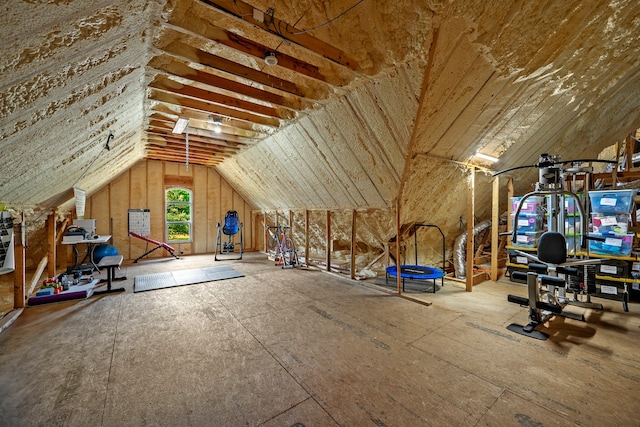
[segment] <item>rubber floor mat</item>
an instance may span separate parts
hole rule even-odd
[[[134,292],[140,292],[193,284],[242,277],[245,275],[228,266],[220,266],[218,267],[209,267],[198,269],[185,270],[136,276],[134,280]]]

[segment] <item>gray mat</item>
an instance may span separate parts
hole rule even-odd
[[[185,285],[243,277],[244,275],[230,267],[226,266],[209,267],[196,269],[136,276],[134,280],[134,292],[141,292]]]

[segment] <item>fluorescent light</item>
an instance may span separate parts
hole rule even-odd
[[[182,134],[187,127],[189,123],[189,119],[187,118],[179,118],[176,123],[172,131],[173,133],[178,134]]]
[[[482,159],[487,160],[494,163],[499,161],[499,159],[495,157],[488,155],[482,153],[476,152],[474,156]]]

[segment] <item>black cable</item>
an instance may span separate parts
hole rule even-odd
[[[290,34],[295,35],[299,35],[307,33],[323,27],[345,15],[346,14],[363,2],[365,0],[359,0],[354,4],[350,7],[338,15],[331,19],[319,25],[309,29],[303,31],[292,33],[287,30]]]

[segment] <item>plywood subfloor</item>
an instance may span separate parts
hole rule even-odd
[[[505,328],[510,322],[526,322],[526,310],[506,301],[507,293],[525,294],[525,286],[503,282],[484,282],[468,294],[461,286],[449,283],[435,294],[423,294],[433,305],[427,306],[390,295],[367,283],[356,282],[315,270],[284,270],[267,261],[265,255],[253,252],[240,261],[214,263],[212,255],[144,261],[124,268],[126,292],[29,308],[0,335],[0,415],[3,425],[134,426],[144,425],[221,426],[362,426],[493,426],[510,425],[533,426],[639,426],[637,397],[640,390],[640,306],[632,303],[627,314],[617,302],[605,301],[605,312],[586,311],[587,323],[560,319],[549,325],[550,340],[538,341],[515,335]],[[138,275],[226,264],[243,273],[246,277],[133,294],[133,278]]]

